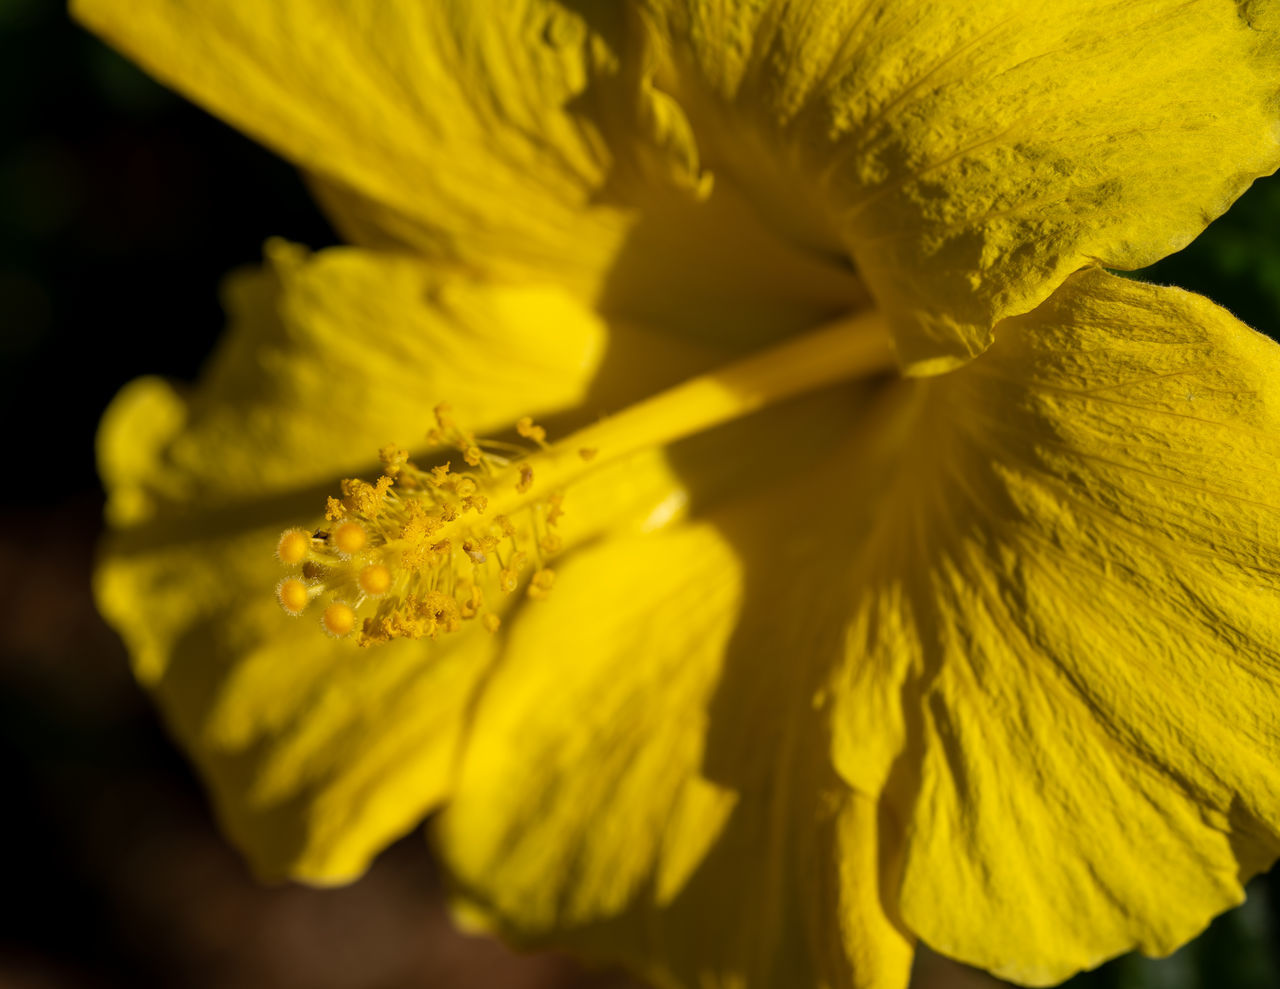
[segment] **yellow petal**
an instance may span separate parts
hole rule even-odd
[[[858,602],[847,630],[848,662],[835,691],[836,757],[845,780],[884,797],[907,827],[900,900],[906,924],[931,947],[1025,984],[1048,985],[1132,947],[1163,955],[1191,938],[1217,913],[1241,901],[1243,881],[1275,860],[1280,841],[1280,503],[1275,496],[1280,449],[1280,348],[1202,297],[1087,271],[1074,276],[1036,312],[1000,325],[993,348],[960,371],[909,385],[901,452],[877,460],[878,489],[860,510],[877,521],[849,577]]]
[[[346,237],[361,246],[412,251],[504,279],[554,281],[598,302],[609,315],[660,321],[665,329],[749,347],[866,302],[866,292],[844,259],[815,253],[778,235],[727,176],[713,185],[702,172],[695,139],[679,106],[653,84],[645,32],[618,7],[592,9],[589,20],[550,0],[497,4],[458,0],[424,5],[407,0],[273,3],[268,9],[227,0],[194,3],[187,0],[77,0],[76,15],[154,73],[305,168],[320,199]]]
[[[773,655],[732,647],[744,594],[742,566],[718,527],[701,522],[647,537],[613,540],[575,555],[564,565],[551,598],[522,612],[478,708],[457,791],[438,821],[438,844],[458,883],[467,915],[520,940],[567,945],[593,956],[624,960],[662,985],[905,987],[910,965],[910,943],[885,913],[876,876],[880,854],[874,805],[850,792],[835,778],[801,678],[785,665],[766,668]],[[789,717],[758,724],[769,761],[737,766],[733,776],[712,781],[700,772],[713,698],[727,655],[751,666],[753,679],[770,683],[773,698]]]
[[[315,614],[290,619],[274,602],[271,590],[283,573],[271,556],[281,529],[314,523],[341,475],[364,467],[386,442],[419,447],[437,401],[451,399],[457,416],[478,429],[507,428],[522,414],[547,415],[572,407],[574,423],[609,408],[691,367],[689,353],[606,328],[557,289],[498,288],[439,275],[417,261],[339,249],[308,258],[296,248],[274,245],[268,270],[235,277],[228,286],[232,330],[190,397],[153,378],[126,387],[105,416],[98,445],[113,527],[95,582],[100,608],[126,640],[140,679],[154,690],[172,728],[206,775],[227,829],[260,872],[331,882],[353,877],[378,848],[413,825],[446,791],[467,697],[493,656],[494,640],[483,632],[426,646],[401,643],[372,655],[324,638]],[[589,537],[593,524],[632,511],[642,519],[671,489],[670,475],[657,459],[628,465],[622,484],[574,511],[576,539]]]
[[[589,99],[591,79],[611,59],[599,38],[560,5],[539,0],[501,5],[465,2],[421,4],[406,0],[356,0],[339,3],[289,2],[247,6],[234,0],[160,0],[138,4],[104,0],[81,0],[73,5],[76,16],[156,74],[361,203],[362,216],[389,236],[435,253],[517,268],[551,259],[564,268],[593,268],[592,257],[619,235],[617,211],[586,208],[605,181],[610,161],[598,128],[571,109]]]
[[[844,245],[895,324],[902,358],[918,371],[940,370],[984,350],[997,320],[1031,310],[1073,271],[1095,262],[1118,268],[1140,268],[1182,247],[1257,178],[1278,166],[1276,77],[1280,69],[1280,16],[1274,3],[1078,0],[1027,5],[1016,0],[788,4],[649,0],[662,33],[672,39],[670,63],[657,78],[685,107],[709,169],[734,174],[765,213],[802,231],[814,246]]]

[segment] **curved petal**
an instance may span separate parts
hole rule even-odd
[[[601,323],[558,289],[500,288],[443,276],[415,260],[338,249],[309,257],[294,247],[274,245],[268,269],[232,278],[227,294],[232,330],[190,396],[157,379],[143,379],[124,389],[103,419],[98,448],[114,531],[106,541],[95,583],[100,608],[127,641],[139,678],[155,692],[171,726],[202,768],[228,830],[260,872],[328,882],[352,878],[381,846],[410,827],[445,794],[469,697],[494,656],[495,639],[464,633],[430,646],[403,642],[369,654],[323,636],[317,623],[285,617],[270,593],[281,573],[270,553],[283,527],[315,521],[340,476],[359,472],[388,440],[410,446],[427,429],[435,402],[450,399],[459,418],[478,429],[504,428],[524,413],[551,414],[572,408],[571,422],[588,418],[695,366],[705,357]],[[575,539],[623,516],[642,519],[674,489],[672,475],[656,456],[629,464],[616,484],[581,508],[569,505]]]
[[[777,236],[730,180],[713,183],[699,166],[697,146],[678,105],[653,86],[647,35],[621,5],[595,5],[580,14],[552,0],[523,0],[518,4],[395,0],[279,3],[249,7],[236,2],[77,0],[77,16],[161,77],[299,164],[344,236],[361,246],[412,251],[502,280],[552,282],[568,286],[612,316],[659,322],[670,331],[747,348],[868,301],[848,262],[814,253]]]
[[[1184,246],[1255,179],[1280,165],[1277,136],[1280,9],[1273,2],[1235,3],[1224,0],[1099,0],[1026,4],[1014,1],[772,3],[647,0],[660,32],[670,38],[671,62],[656,78],[687,108],[706,168],[739,180],[781,225],[802,225],[810,242],[831,249],[843,243],[896,326],[903,362],[921,372],[939,371],[985,350],[996,322],[1039,305],[1073,270],[1095,263],[1118,268],[1140,268]]]
[[[749,654],[731,648],[745,599],[744,572],[735,549],[717,524],[684,524],[648,537],[610,540],[567,560],[551,600],[520,615],[479,709],[455,796],[437,821],[437,836],[468,913],[520,940],[549,941],[600,957],[625,960],[661,985],[905,987],[912,948],[882,905],[877,877],[881,848],[874,804],[844,788],[831,772],[803,678],[781,665],[769,676],[770,651]],[[752,665],[755,680],[768,679],[779,717],[756,724],[768,760],[742,767],[732,780],[711,781],[701,773],[710,702],[727,660]]]
[[[1000,325],[993,348],[959,372],[911,384],[902,423],[911,441],[879,461],[879,487],[862,510],[879,521],[851,576],[858,603],[848,633],[848,662],[835,687],[836,758],[845,780],[883,797],[907,826],[900,902],[906,924],[933,948],[1026,984],[1047,985],[1135,946],[1152,955],[1170,952],[1243,896],[1241,883],[1280,853],[1280,508],[1274,495],[1280,454],[1280,348],[1200,296],[1131,282],[1092,269],[1074,276],[1037,311]]]
[[[435,256],[456,258],[482,270],[560,269],[569,277],[599,268],[596,255],[610,256],[624,224],[618,210],[591,208],[612,169],[608,144],[592,116],[593,80],[616,62],[602,40],[560,4],[539,0],[502,4],[459,2],[421,4],[406,0],[355,0],[343,3],[285,2],[247,6],[232,0],[153,0],[137,4],[105,0],[79,0],[72,6],[77,17],[157,74],[359,203],[357,216],[387,237]],[[348,211],[338,206],[340,226]]]

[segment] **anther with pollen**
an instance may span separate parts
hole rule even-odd
[[[526,417],[517,423],[516,432],[529,446],[480,440],[457,423],[447,405],[436,409],[437,426],[427,437],[432,443],[458,451],[462,467],[446,462],[423,470],[401,448],[390,446],[379,451],[383,474],[373,482],[347,478],[341,484],[341,496],[328,498],[324,524],[312,530],[292,528],[282,534],[275,550],[278,560],[293,571],[276,586],[277,599],[285,613],[299,616],[314,602],[322,602],[320,623],[326,634],[368,645],[400,638],[432,638],[457,631],[473,620],[490,632],[498,629],[504,598],[522,588],[530,598],[543,599],[552,589],[555,575],[546,562],[561,546],[556,524],[562,513],[562,494],[532,496],[533,468],[523,460],[547,448],[545,429]],[[500,504],[501,511],[490,511],[491,501]]]

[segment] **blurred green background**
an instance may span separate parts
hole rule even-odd
[[[277,234],[318,248],[336,241],[296,174],[272,155],[164,89],[70,23],[60,4],[44,0],[0,0],[0,390],[5,429],[4,525],[0,525],[0,599],[8,604],[0,628],[0,764],[6,766],[3,825],[6,862],[0,908],[0,986],[383,987],[598,987],[627,985],[618,974],[585,973],[555,956],[515,957],[492,943],[455,934],[445,919],[436,871],[420,838],[394,846],[365,880],[341,892],[256,887],[213,829],[203,797],[126,672],[121,646],[94,615],[87,584],[101,503],[92,461],[92,433],[103,407],[120,385],[143,372],[192,379],[222,326],[215,285],[226,270],[259,261],[263,240]],[[1246,905],[1218,919],[1202,937],[1165,961],[1125,957],[1068,983],[1074,989],[1272,989],[1280,985],[1280,880],[1265,876],[1251,884]],[[1280,180],[1262,181],[1189,249],[1138,276],[1204,293],[1263,331],[1280,331]],[[925,956],[915,979],[920,988],[997,986],[986,976]]]

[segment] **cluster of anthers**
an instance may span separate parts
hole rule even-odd
[[[466,467],[455,472],[448,462],[424,471],[413,463],[405,450],[390,445],[379,452],[384,471],[374,484],[353,478],[341,481],[342,498],[329,497],[323,526],[312,530],[292,527],[281,534],[276,550],[278,560],[295,572],[278,582],[275,595],[286,613],[299,617],[316,601],[324,601],[320,624],[328,634],[341,638],[352,636],[361,647],[402,638],[431,638],[457,630],[474,618],[492,633],[501,623],[493,601],[522,587],[531,598],[545,598],[556,577],[545,561],[561,547],[555,524],[562,514],[560,492],[531,500],[525,496],[533,484],[532,468],[520,462],[532,451],[517,444],[480,440],[457,424],[444,403],[435,409],[437,425],[426,438],[434,446],[459,450]],[[547,448],[544,429],[526,417],[517,424],[518,435],[541,450]],[[507,513],[489,512],[492,499],[513,508]],[[505,479],[511,491],[496,488]]]

